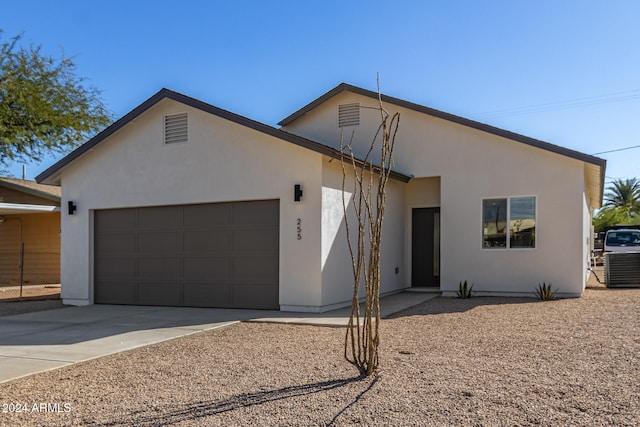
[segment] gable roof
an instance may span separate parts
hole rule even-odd
[[[325,155],[334,158],[340,158],[341,154],[339,150],[311,140],[262,123],[217,107],[199,100],[168,89],[164,88],[98,134],[47,169],[36,177],[37,182],[59,183],[60,172],[65,167],[99,144],[159,102],[164,99],[170,99],[252,129]],[[395,172],[391,172],[391,177],[407,183],[411,177]],[[363,163],[359,159],[356,163]],[[344,159],[348,161],[347,155]]]
[[[386,95],[380,93],[380,98],[384,102],[465,126],[505,138],[537,148],[558,154],[581,161],[590,166],[589,173],[598,184],[597,195],[592,201],[592,206],[602,205],[605,178],[606,160],[601,158],[583,153],[499,128],[459,116]],[[379,100],[379,93],[344,83],[337,86],[279,122],[279,126],[286,126],[308,113],[329,99],[345,91]]]
[[[589,163],[605,166],[606,160],[563,147],[529,137],[469,119],[417,104],[397,98],[381,94],[382,101],[429,115],[479,130],[519,142],[559,154],[574,158]],[[344,91],[355,93],[378,100],[378,93],[365,89],[344,83],[342,83],[284,119],[277,124],[281,126],[286,126],[309,112],[329,99]]]
[[[34,181],[5,177],[0,177],[0,187],[3,187],[35,196],[56,202],[60,202],[61,198],[61,186],[41,184]]]

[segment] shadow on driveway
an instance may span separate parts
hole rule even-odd
[[[82,307],[70,307],[54,310],[34,312],[12,316],[0,317],[0,382],[6,381],[64,366],[74,363],[124,351],[212,329],[224,327],[265,313],[254,310],[238,310],[100,305],[91,305]]]
[[[236,310],[170,307],[99,305],[90,305],[81,307],[69,307],[53,310],[35,312],[0,318],[0,347],[15,345],[69,345],[132,333],[141,333],[148,331],[158,334],[172,335],[172,331],[181,335],[211,329],[240,321],[263,316],[270,312],[255,310]]]

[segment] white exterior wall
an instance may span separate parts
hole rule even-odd
[[[559,295],[576,296],[583,292],[585,282],[584,245],[584,199],[585,183],[583,162],[491,134],[393,105],[384,105],[390,113],[401,111],[400,129],[395,154],[394,170],[417,177],[440,177],[441,237],[441,288],[447,295],[457,291],[459,282],[466,280],[474,284],[477,292],[531,295],[539,284],[546,282],[559,289]],[[482,249],[482,198],[511,197],[515,196],[536,196],[537,206],[536,249]],[[378,103],[370,98],[347,92],[342,92],[289,125],[284,129],[333,146],[339,145],[340,131],[337,125],[338,105],[355,102],[374,108]],[[351,130],[355,130],[354,144],[365,148],[379,122],[379,112],[361,108],[360,126],[345,129],[345,137],[350,137]]]
[[[89,152],[62,170],[63,206],[71,199],[79,208],[75,215],[62,214],[61,266],[62,298],[66,304],[83,305],[93,303],[93,211],[99,209],[255,200],[280,199],[280,308],[321,305],[320,227],[321,215],[322,155],[306,149],[165,98]],[[163,115],[189,112],[189,143],[163,144]],[[303,184],[304,197],[301,202],[293,202],[294,184]],[[302,238],[297,240],[297,218],[302,220]]]
[[[342,169],[338,160],[330,161],[326,158],[323,164],[322,210],[322,296],[323,310],[349,305],[353,294],[353,277],[350,254],[347,243],[342,197]],[[395,180],[389,180],[386,189],[387,200],[383,225],[381,256],[381,283],[380,292],[384,294],[400,290],[406,286],[404,266],[404,220],[405,188],[406,184]],[[349,214],[348,219],[353,241],[355,246],[357,228],[352,197],[349,193]],[[352,172],[346,181],[345,192],[353,191],[353,177]],[[352,166],[346,165],[348,173]],[[364,296],[364,288],[362,291],[360,296]]]
[[[475,285],[474,290],[491,292],[529,294],[542,282],[550,283],[562,293],[578,296],[583,290],[584,280],[582,257],[582,201],[581,182],[569,173],[572,165],[575,172],[582,167],[576,162],[558,162],[550,153],[544,161],[545,167],[541,174],[524,165],[528,156],[522,154],[521,161],[507,171],[492,172],[488,175],[482,175],[482,167],[490,167],[490,163],[473,165],[473,161],[469,161],[468,166],[476,180],[470,178],[466,180],[454,175],[442,177],[442,250],[442,289],[454,292],[461,281],[467,280]],[[536,222],[536,249],[482,249],[482,199],[509,196],[536,196],[537,207]]]

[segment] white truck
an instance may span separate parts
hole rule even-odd
[[[604,253],[611,252],[640,252],[640,227],[637,229],[613,229],[606,232],[604,243]]]

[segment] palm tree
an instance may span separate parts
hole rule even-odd
[[[605,201],[604,206],[608,208],[615,208],[625,212],[629,215],[636,215],[640,214],[640,182],[637,178],[625,179],[627,180],[618,179],[612,182],[604,196]]]

